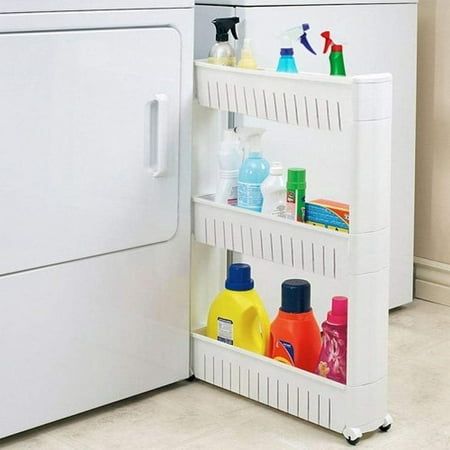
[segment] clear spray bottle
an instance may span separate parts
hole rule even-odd
[[[216,42],[211,48],[208,60],[209,63],[217,65],[232,66],[236,66],[236,58],[234,49],[229,42],[229,31],[237,41],[238,37],[236,27],[240,20],[238,17],[229,17],[227,18],[218,18],[213,20],[212,22],[216,28]]]

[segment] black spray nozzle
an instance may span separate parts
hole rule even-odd
[[[217,18],[212,21],[216,28],[216,42],[225,42],[229,40],[228,32],[231,31],[232,35],[233,35],[234,39],[238,39],[236,28],[236,24],[240,22],[240,19],[237,17],[230,17],[226,18]]]

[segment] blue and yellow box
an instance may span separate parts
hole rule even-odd
[[[350,220],[349,205],[325,199],[318,199],[306,203],[306,223],[317,226],[319,226],[336,231],[347,233],[349,233],[349,224]]]

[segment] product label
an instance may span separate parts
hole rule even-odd
[[[250,209],[256,211],[261,211],[262,208],[263,198],[261,191],[260,184],[256,183],[247,183],[239,182],[238,187],[238,192],[239,206],[243,208]]]
[[[322,348],[316,373],[324,377],[331,379],[340,383],[346,384],[347,362],[347,330],[346,326],[332,326],[326,323],[323,326]]]
[[[237,186],[233,186],[229,195],[229,197],[227,201],[228,205],[235,206],[237,205],[238,192],[238,188]]]
[[[275,345],[274,354],[274,359],[285,364],[289,365],[294,366],[294,358],[295,354],[293,345],[286,341],[281,340],[277,340]]]
[[[293,220],[299,222],[305,222],[305,196],[304,191],[292,190],[294,191],[287,191],[286,208],[286,219]]]
[[[230,320],[219,317],[218,319],[217,328],[218,332],[218,336],[217,340],[221,342],[223,342],[230,345],[233,345],[233,322]]]
[[[296,220],[299,222],[305,222],[306,210],[305,193],[300,191],[297,191],[296,212]]]
[[[347,206],[347,209],[340,207],[334,207],[331,201],[329,205],[314,203],[306,203],[306,222],[309,223],[342,232],[349,232],[349,212],[347,204],[342,206]]]
[[[296,219],[296,191],[289,191],[288,189],[287,193],[286,204],[286,214],[285,216],[287,219],[295,221]]]
[[[272,210],[272,215],[276,217],[285,218],[286,216],[286,205],[283,203],[279,203],[276,208]]]

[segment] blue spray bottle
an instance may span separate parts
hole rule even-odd
[[[305,23],[298,27],[292,28],[286,31],[281,35],[282,45],[280,52],[280,57],[277,69],[277,72],[294,73],[298,73],[298,71],[294,55],[294,51],[292,43],[298,40],[306,50],[315,55],[317,55],[308,40],[307,32],[310,28],[309,24]]]
[[[261,185],[269,174],[270,166],[269,162],[264,158],[261,149],[261,138],[265,130],[260,128],[240,127],[235,130],[244,146],[246,156],[239,171],[238,184],[238,207],[258,212],[262,211],[263,198],[261,190]]]

